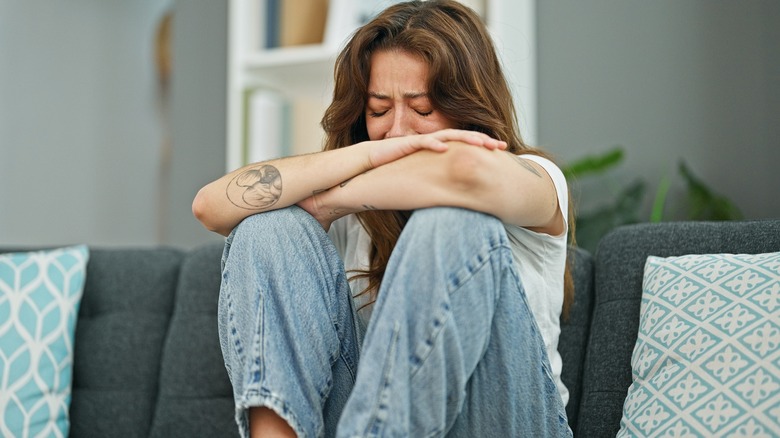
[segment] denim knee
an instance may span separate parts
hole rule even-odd
[[[218,317],[220,339],[226,366],[233,385],[236,408],[236,419],[243,436],[247,433],[249,407],[268,406],[287,421],[299,435],[315,435],[334,428],[338,414],[353,384],[359,357],[359,342],[355,333],[354,310],[342,263],[332,242],[320,224],[308,213],[296,206],[247,217],[231,234],[225,244]],[[289,370],[306,370],[301,374],[292,374]]]
[[[404,230],[414,231],[419,234],[449,238],[456,237],[461,240],[465,239],[469,242],[484,241],[491,246],[508,244],[503,224],[497,217],[484,213],[467,209],[452,207],[434,207],[414,211]],[[470,237],[477,240],[469,240]]]
[[[262,251],[262,245],[269,243],[268,240],[283,234],[287,234],[286,229],[318,229],[325,233],[321,226],[314,218],[298,206],[291,206],[286,208],[249,216],[239,223],[231,232],[226,239],[222,257],[222,269],[224,270],[225,264],[235,240],[243,244],[260,246],[255,255],[260,258],[266,251]]]
[[[286,208],[255,214],[247,217],[235,228],[231,234],[239,238],[255,238],[267,233],[278,234],[280,229],[291,228],[303,228],[308,229],[312,228],[324,231],[319,223],[309,213],[297,206],[291,206]]]

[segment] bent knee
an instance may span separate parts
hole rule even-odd
[[[307,212],[296,206],[290,206],[290,207],[254,214],[246,218],[236,226],[233,232],[234,238],[252,237],[266,233],[278,233],[280,229],[292,227],[309,226],[317,222]]]
[[[484,213],[468,209],[453,207],[433,207],[414,211],[407,225],[414,227],[429,227],[438,231],[451,230],[459,233],[477,227],[502,227],[500,220],[494,216]]]

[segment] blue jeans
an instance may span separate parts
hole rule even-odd
[[[227,239],[223,257],[222,282],[219,305],[219,331],[224,358],[234,391],[237,422],[242,435],[248,436],[248,408],[256,406],[268,406],[289,423],[299,436],[455,436],[548,437],[571,436],[562,402],[552,377],[543,342],[528,306],[501,221],[491,216],[463,209],[434,208],[415,211],[405,227],[389,262],[365,337],[359,327],[341,259],[327,234],[315,219],[297,206],[247,217]]]

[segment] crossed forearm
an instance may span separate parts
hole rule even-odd
[[[347,148],[307,155],[278,159],[249,165],[230,173],[203,187],[198,193],[193,203],[193,214],[210,230],[226,235],[245,218],[253,214],[287,207],[365,171],[369,168],[365,152],[360,144]]]

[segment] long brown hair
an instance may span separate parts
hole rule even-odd
[[[326,136],[324,150],[331,150],[369,140],[366,124],[365,112],[370,74],[371,57],[374,52],[392,50],[402,51],[425,61],[429,68],[427,90],[432,106],[449,119],[460,122],[459,128],[482,132],[507,142],[509,152],[548,156],[541,151],[526,145],[520,137],[512,96],[488,31],[477,14],[457,1],[449,0],[429,0],[400,3],[390,6],[367,24],[358,29],[337,58],[335,66],[333,100],[323,116],[322,123]],[[356,214],[372,240],[369,269],[359,274],[369,280],[368,292],[376,295],[392,251],[409,216],[409,212],[395,211],[366,211]],[[564,301],[564,315],[573,299],[573,284],[567,262]],[[570,230],[575,225],[570,219]]]

